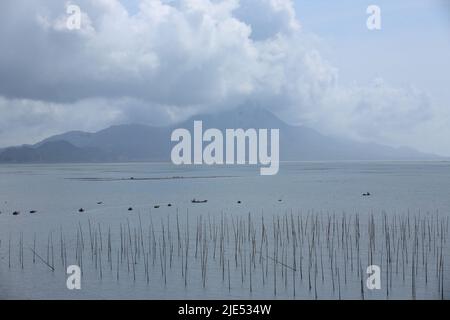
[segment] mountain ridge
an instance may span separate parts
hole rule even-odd
[[[267,110],[256,108],[248,108],[229,111],[216,114],[204,114],[195,116],[175,125],[158,127],[141,124],[131,124],[115,125],[95,132],[71,131],[49,137],[33,145],[18,146],[0,149],[0,163],[24,163],[107,162],[148,161],[153,162],[170,161],[170,153],[174,144],[170,140],[171,132],[177,128],[184,128],[192,130],[194,120],[202,120],[204,129],[215,128],[223,130],[227,128],[240,128],[244,129],[255,128],[275,128],[280,129],[280,161],[325,160],[438,160],[444,158],[437,155],[423,153],[408,147],[400,147],[396,148],[375,143],[367,143],[332,137],[324,135],[312,129],[302,126],[294,126],[287,124]]]

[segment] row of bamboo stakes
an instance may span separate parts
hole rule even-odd
[[[71,231],[65,230],[60,226],[49,231],[46,236],[35,233],[26,243],[23,232],[18,234],[0,235],[0,255],[8,257],[0,260],[10,269],[26,269],[30,265],[43,264],[51,272],[65,271],[68,265],[75,264],[80,266],[83,272],[95,272],[99,279],[107,278],[116,281],[144,281],[148,284],[158,281],[164,286],[176,279],[182,280],[179,285],[188,288],[198,279],[202,288],[217,287],[217,277],[224,291],[247,290],[250,295],[261,290],[274,297],[288,294],[294,297],[335,297],[340,299],[346,297],[371,298],[371,293],[366,286],[366,268],[370,265],[379,265],[382,271],[382,291],[384,297],[389,298],[401,287],[402,297],[416,299],[419,290],[432,291],[431,297],[445,299],[448,294],[445,273],[449,250],[447,243],[449,223],[449,217],[437,213],[373,214],[322,213],[313,211],[268,215],[263,213],[240,216],[222,213],[218,215],[193,215],[188,212],[179,215],[178,210],[174,216],[155,217],[151,214],[138,215],[132,224],[129,218],[114,228],[90,220],[79,222]]]

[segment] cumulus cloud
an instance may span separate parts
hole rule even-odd
[[[121,111],[116,108],[111,108],[111,105],[106,105],[103,100],[80,101],[70,106],[54,103],[23,99],[11,99],[0,98],[0,134],[1,140],[4,145],[12,145],[16,143],[22,143],[35,142],[46,137],[50,134],[55,134],[71,130],[79,130],[92,129],[92,126],[106,126],[121,116]]]
[[[191,115],[194,111],[189,109],[172,106],[150,104],[144,101],[131,98],[123,98],[111,100],[100,98],[85,99],[69,104],[23,99],[6,99],[0,96],[0,135],[3,145],[8,146],[20,143],[30,143],[42,140],[51,135],[73,130],[94,131],[115,124],[144,123],[156,126],[166,125],[182,120]]]
[[[141,0],[137,14],[130,14],[118,0],[76,0],[83,13],[81,30],[70,31],[65,27],[67,3],[56,0],[17,0],[0,2],[0,126],[0,145],[33,140],[49,134],[73,129],[96,130],[111,124],[125,122],[168,123],[194,113],[232,108],[250,103],[270,109],[291,122],[311,126],[327,133],[348,136],[359,139],[373,139],[390,143],[398,130],[411,130],[416,125],[432,117],[427,96],[418,90],[410,88],[393,88],[379,80],[371,86],[340,86],[338,70],[323,59],[302,29],[291,0]]]

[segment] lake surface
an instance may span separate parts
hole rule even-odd
[[[214,167],[200,166],[177,167],[168,163],[16,165],[0,165],[0,298],[93,298],[213,299],[260,298],[332,299],[445,298],[450,296],[449,246],[447,239],[450,210],[450,162],[293,162],[280,164],[280,173],[275,176],[259,176],[259,167],[245,166]],[[82,289],[70,291],[66,286],[66,266],[82,264]],[[381,290],[368,290],[366,286],[366,267],[370,264],[379,265],[383,273]],[[191,203],[194,198],[208,203]],[[372,225],[374,236],[369,236]],[[370,191],[370,197],[361,195]]]

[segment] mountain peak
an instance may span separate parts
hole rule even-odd
[[[203,121],[206,126],[212,128],[224,129],[228,128],[233,129],[241,128],[246,129],[251,128],[260,129],[258,128],[277,129],[283,128],[289,126],[272,113],[263,108],[251,106],[246,107],[242,107],[217,113],[209,113],[192,116],[192,117],[178,125],[178,127],[192,127],[193,121]]]

